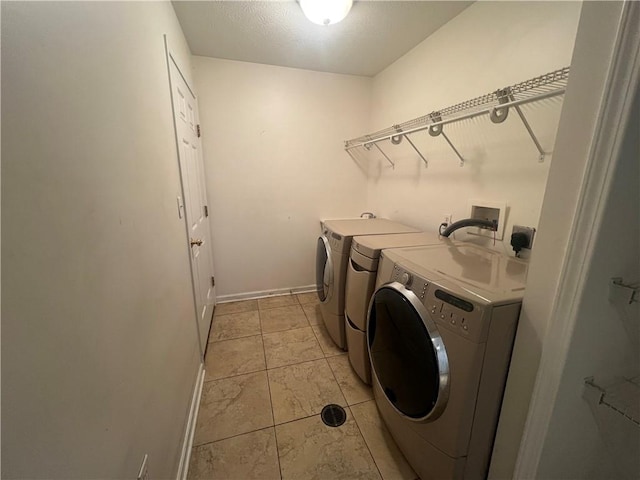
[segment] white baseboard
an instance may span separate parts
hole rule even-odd
[[[316,285],[309,285],[307,286],[303,286],[270,290],[250,292],[237,294],[221,295],[217,297],[217,303],[223,303],[235,301],[262,298],[272,296],[276,296],[311,292],[315,292],[317,289]]]
[[[187,425],[185,432],[178,471],[176,479],[179,480],[186,480],[187,477],[189,464],[196,424],[203,387],[205,372],[203,363],[201,363],[199,369],[198,375],[193,393]]]

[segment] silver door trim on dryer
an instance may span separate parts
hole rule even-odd
[[[325,234],[318,236],[316,259],[316,280],[318,297],[321,303],[326,304],[330,302],[334,291],[334,273],[331,247]],[[324,266],[322,270],[322,278],[320,278],[320,270],[319,266],[321,253],[325,253]]]
[[[382,285],[373,293],[369,306],[367,320],[367,348],[371,362],[372,377],[385,394],[384,398],[387,402],[399,415],[413,422],[426,423],[436,420],[444,411],[448,403],[450,380],[449,361],[443,340],[435,323],[426,308],[415,293],[398,282],[391,282]],[[438,374],[438,391],[435,403],[428,413],[420,417],[413,417],[398,409],[389,397],[378,377],[371,349],[372,344],[371,338],[375,333],[375,329],[370,326],[377,295],[384,290],[389,290],[403,297],[412,307],[425,328],[430,340],[437,364]]]

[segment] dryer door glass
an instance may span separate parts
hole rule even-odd
[[[377,289],[370,307],[367,337],[373,371],[387,399],[397,411],[415,420],[432,420],[438,417],[445,407],[448,394],[448,362],[442,341],[437,329],[424,307],[413,293],[397,282]]]
[[[320,301],[326,303],[329,299],[331,291],[333,277],[331,257],[329,244],[327,238],[323,235],[317,239],[316,270],[316,278],[317,294]]]

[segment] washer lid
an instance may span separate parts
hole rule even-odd
[[[367,219],[363,218],[357,218],[357,219],[325,220],[322,222],[325,228],[341,236],[369,235],[376,234],[403,233],[419,232],[418,229],[396,222],[382,218]]]
[[[449,245],[455,243],[456,241],[439,235],[435,232],[419,232],[417,233],[401,233],[377,235],[367,235],[354,237],[352,244],[352,249],[372,259],[377,259],[380,255],[381,249],[413,246],[440,245]]]
[[[485,303],[508,303],[521,300],[524,294],[528,266],[527,262],[483,247],[466,243],[450,244],[447,248],[429,247],[412,247],[384,250],[390,260],[413,270],[422,277],[431,278],[434,274],[450,281],[446,285],[472,294]]]

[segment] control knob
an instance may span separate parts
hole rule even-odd
[[[411,283],[412,281],[412,277],[410,273],[406,272],[405,272],[401,275],[400,279],[400,283],[404,284],[403,285],[408,287]]]

